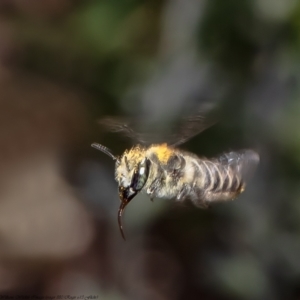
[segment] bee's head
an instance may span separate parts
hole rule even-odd
[[[137,194],[144,186],[148,178],[149,174],[150,166],[151,162],[145,155],[144,150],[138,146],[132,149],[128,152],[126,151],[121,157],[117,157],[113,155],[109,149],[102,145],[94,143],[92,146],[108,155],[114,160],[116,161],[115,177],[119,185],[119,195],[121,203],[118,213],[118,220],[121,233],[125,240],[121,219],[123,211],[126,206]]]
[[[132,162],[130,163],[126,154],[121,159],[121,160],[116,162],[116,178],[118,182],[119,186],[119,192],[120,200],[128,202],[135,197],[138,192],[143,188],[148,178],[149,174],[150,165],[150,161],[148,158],[144,157],[140,160],[132,164]]]
[[[149,167],[150,161],[146,158],[144,149],[139,146],[136,146],[129,150],[126,150],[120,158],[116,161],[115,176],[117,182],[119,186],[120,197],[121,201],[123,197],[132,199],[143,187],[148,177],[149,173]],[[133,197],[133,190],[136,192]]]
[[[121,202],[118,214],[118,220],[121,233],[124,239],[125,239],[121,220],[122,214],[126,206],[141,190],[144,186],[148,178],[149,174],[150,166],[151,162],[148,158],[139,156],[135,157],[131,156],[129,151],[129,153],[124,153],[120,160],[116,161],[116,178],[118,182],[119,186],[119,195]]]

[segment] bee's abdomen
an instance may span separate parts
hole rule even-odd
[[[212,192],[216,193],[225,192],[233,192],[238,189],[240,185],[242,180],[239,175],[232,170],[229,166],[225,166],[219,163],[214,161],[204,160],[199,160],[198,163],[201,175],[199,174],[202,178],[201,182],[202,184],[200,185],[203,190],[207,192]]]
[[[196,170],[195,177],[194,191],[198,202],[224,201],[233,199],[243,191],[245,187],[245,182],[248,178],[249,173],[254,170],[259,160],[258,154],[251,150],[245,150],[238,152],[232,152],[224,154],[217,159],[208,160],[208,159],[194,159],[193,164]]]

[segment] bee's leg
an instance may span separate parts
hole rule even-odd
[[[209,202],[195,196],[196,197],[191,197],[191,202],[197,207],[203,209],[208,209],[210,207]]]
[[[208,202],[206,201],[199,201],[201,202],[198,201],[196,205],[198,205],[196,206],[202,209],[206,209],[210,208],[210,206]]]
[[[153,202],[154,197],[155,199],[157,189],[159,188],[160,184],[160,178],[159,180],[158,178],[154,180],[149,187],[146,192],[149,196],[151,201]]]
[[[150,198],[151,202],[154,202],[155,194],[153,190],[153,192],[149,192],[147,189],[147,193]]]
[[[184,184],[182,188],[178,194],[176,198],[177,201],[181,201],[185,199],[188,194],[189,196],[190,191],[190,187],[186,184]]]
[[[199,208],[206,209],[208,209],[210,207],[209,203],[210,202],[205,200],[205,192],[204,194],[203,190],[196,190],[192,198],[191,199],[192,203]]]

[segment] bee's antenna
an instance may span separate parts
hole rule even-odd
[[[111,157],[114,160],[118,160],[118,158],[112,154],[111,150],[104,146],[100,144],[96,143],[92,143],[91,146],[96,149],[99,150],[104,153]]]
[[[123,200],[120,205],[118,212],[118,222],[120,231],[122,236],[125,241],[126,241],[126,240],[123,229],[122,220],[122,214],[124,210],[126,205],[127,205],[129,201]]]

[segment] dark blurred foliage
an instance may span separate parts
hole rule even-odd
[[[0,0],[0,7],[0,244],[0,295],[68,296],[94,295],[101,299],[201,299],[205,300],[300,299],[300,27],[300,2],[293,0],[227,0],[176,0],[172,1],[106,0]],[[120,135],[107,133],[96,121],[108,115],[138,122],[138,128],[145,131],[153,130],[160,138],[185,116],[200,110],[209,112],[208,106],[219,115],[219,123],[185,144],[181,147],[201,155],[211,156],[227,150],[249,147],[261,153],[261,163],[253,179],[236,202],[215,205],[206,211],[157,199],[152,204],[145,195],[138,195],[129,206],[124,219],[127,241],[122,240],[118,230],[116,216],[119,203],[117,185],[114,181],[114,163],[107,156],[89,147],[92,142],[103,143],[118,155],[133,143]]]

